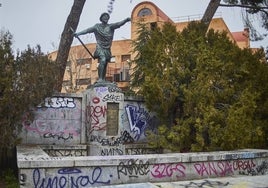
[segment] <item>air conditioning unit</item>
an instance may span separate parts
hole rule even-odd
[[[86,69],[90,69],[90,64],[85,64]]]

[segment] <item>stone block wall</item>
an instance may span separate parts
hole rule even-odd
[[[85,114],[84,101],[83,95],[75,94],[59,94],[46,99],[43,104],[33,109],[35,116],[34,120],[32,122],[26,113],[22,122],[23,127],[20,135],[23,144],[60,144],[58,145],[81,144],[86,143],[86,138],[84,133],[86,128],[84,122]]]
[[[37,187],[53,188],[58,187],[64,188],[79,187],[88,187],[132,183],[155,182],[170,182],[184,180],[201,179],[211,177],[223,177],[237,175],[253,176],[258,175],[268,174],[268,150],[245,150],[218,152],[196,153],[151,154],[145,155],[131,155],[109,156],[91,156],[69,157],[51,157],[38,146],[17,146],[18,155],[17,153],[20,183],[20,188]]]
[[[32,122],[27,115],[23,118],[23,128],[20,136],[23,144],[55,145],[64,146],[88,145],[88,155],[123,155],[131,152],[129,148],[136,148],[132,153],[140,152],[145,149],[141,147],[139,152],[135,144],[147,144],[146,131],[155,131],[157,126],[157,117],[145,108],[144,101],[138,98],[130,97],[125,97],[119,88],[106,86],[100,87],[90,88],[82,94],[58,94],[46,99],[45,103],[41,106],[34,108],[35,119]],[[68,154],[67,151],[56,152]],[[119,108],[114,110],[108,110],[115,107]],[[112,113],[118,113],[114,116]],[[125,149],[127,144],[128,150]]]

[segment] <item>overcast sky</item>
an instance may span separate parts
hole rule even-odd
[[[29,44],[32,48],[33,47],[40,43],[42,51],[47,52],[51,52],[57,50],[60,38],[64,25],[73,3],[73,0],[0,0],[0,28],[10,31],[13,36],[14,42],[13,49],[25,50]],[[176,19],[178,17],[182,17],[194,15],[203,15],[210,0],[150,0],[156,5],[172,19]],[[87,0],[82,13],[78,27],[78,31],[82,30],[99,22],[100,13],[107,12],[110,0]],[[115,0],[109,22],[116,22],[131,16],[132,9],[139,3],[143,1],[142,0]],[[238,8],[219,8],[216,15],[221,15],[229,28],[231,32],[242,31],[244,28],[241,16],[241,10]],[[128,23],[116,31],[114,40],[130,39],[130,23]],[[90,34],[83,37],[82,40],[86,43],[91,42],[95,42],[94,35]],[[265,44],[265,40],[261,43],[251,43],[252,48]],[[80,43],[74,39],[73,46]]]

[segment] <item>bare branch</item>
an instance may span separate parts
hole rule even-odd
[[[226,7],[235,7],[246,8],[255,9],[264,10],[268,10],[268,7],[259,7],[247,5],[235,4],[219,4],[219,6]]]

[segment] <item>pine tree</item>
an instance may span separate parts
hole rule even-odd
[[[250,147],[255,148],[267,146],[267,91],[266,93],[268,77],[266,76],[268,71],[267,65],[264,60],[261,51],[254,53],[249,49],[241,49],[230,41],[225,33],[219,33],[211,30],[204,34],[206,24],[192,22],[185,30],[180,33],[176,32],[175,27],[170,24],[166,24],[161,28],[150,30],[145,26],[140,32],[139,36],[134,44],[137,55],[135,61],[136,65],[133,77],[133,85],[145,99],[145,103],[150,110],[155,111],[162,121],[162,125],[158,130],[158,134],[149,134],[152,140],[152,144],[158,147],[166,148],[176,151],[197,151],[226,150]],[[138,78],[143,78],[137,82]]]
[[[40,45],[35,48],[29,48],[24,51],[17,53],[16,58],[13,54],[12,47],[12,36],[9,32],[1,31],[0,40],[0,114],[0,130],[1,134],[0,139],[0,164],[1,168],[10,165],[15,165],[14,161],[7,161],[14,148],[20,141],[18,135],[21,128],[21,123],[25,115],[32,117],[31,109],[41,103],[47,97],[51,96],[54,91],[57,79],[57,73],[59,68],[55,62],[50,60],[47,55],[44,55],[41,51]]]

